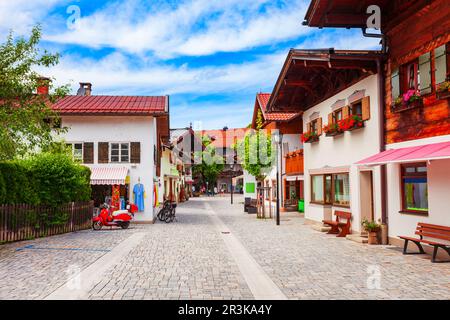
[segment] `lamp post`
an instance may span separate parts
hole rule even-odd
[[[277,159],[276,180],[277,191],[276,208],[276,225],[280,225],[280,177],[279,179],[280,172],[279,167],[280,169],[280,161],[282,142],[282,134],[280,133],[276,135],[275,136],[275,141],[277,145],[277,155],[276,153]]]

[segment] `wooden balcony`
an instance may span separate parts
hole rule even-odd
[[[286,160],[286,164],[285,173],[288,174],[303,174],[304,172],[304,161],[303,150],[301,149],[289,153],[285,155]]]

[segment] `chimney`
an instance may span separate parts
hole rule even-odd
[[[39,77],[37,81],[38,86],[37,87],[37,94],[40,95],[48,95],[49,93],[49,86],[51,81],[49,78],[45,77]]]
[[[92,88],[92,83],[88,82],[80,82],[80,87],[77,92],[77,95],[82,96],[91,96]]]

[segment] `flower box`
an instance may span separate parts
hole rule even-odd
[[[341,132],[348,131],[352,131],[356,129],[362,128],[364,127],[364,123],[360,117],[356,115],[353,115],[349,117],[340,121],[339,121],[338,125]]]
[[[446,90],[448,91],[440,91],[436,92],[436,98],[440,100],[442,100],[449,99],[450,97],[450,90]]]
[[[400,112],[416,108],[420,108],[423,107],[423,100],[419,99],[421,100],[415,100],[411,102],[405,103],[398,103],[391,106],[391,111],[394,112]]]
[[[413,89],[409,90],[404,94],[399,96],[391,107],[391,111],[394,112],[399,112],[416,108],[421,107],[423,107],[423,99],[421,95],[419,90],[411,90]]]
[[[319,135],[315,132],[304,132],[301,137],[301,141],[304,143],[310,143],[317,142],[319,139]]]
[[[339,135],[343,133],[344,132],[340,129],[338,124],[334,123],[331,123],[323,127],[323,131],[327,137],[331,137]]]
[[[315,135],[316,136],[311,136],[311,137],[304,141],[304,143],[313,143],[319,141],[319,136]]]

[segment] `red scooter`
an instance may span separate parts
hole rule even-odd
[[[130,221],[133,219],[135,210],[133,204],[127,204],[127,210],[113,210],[105,203],[102,207],[99,215],[94,217],[92,224],[94,230],[100,230],[103,226],[107,226],[111,227],[115,226],[120,227],[123,229],[127,229],[130,225]]]

